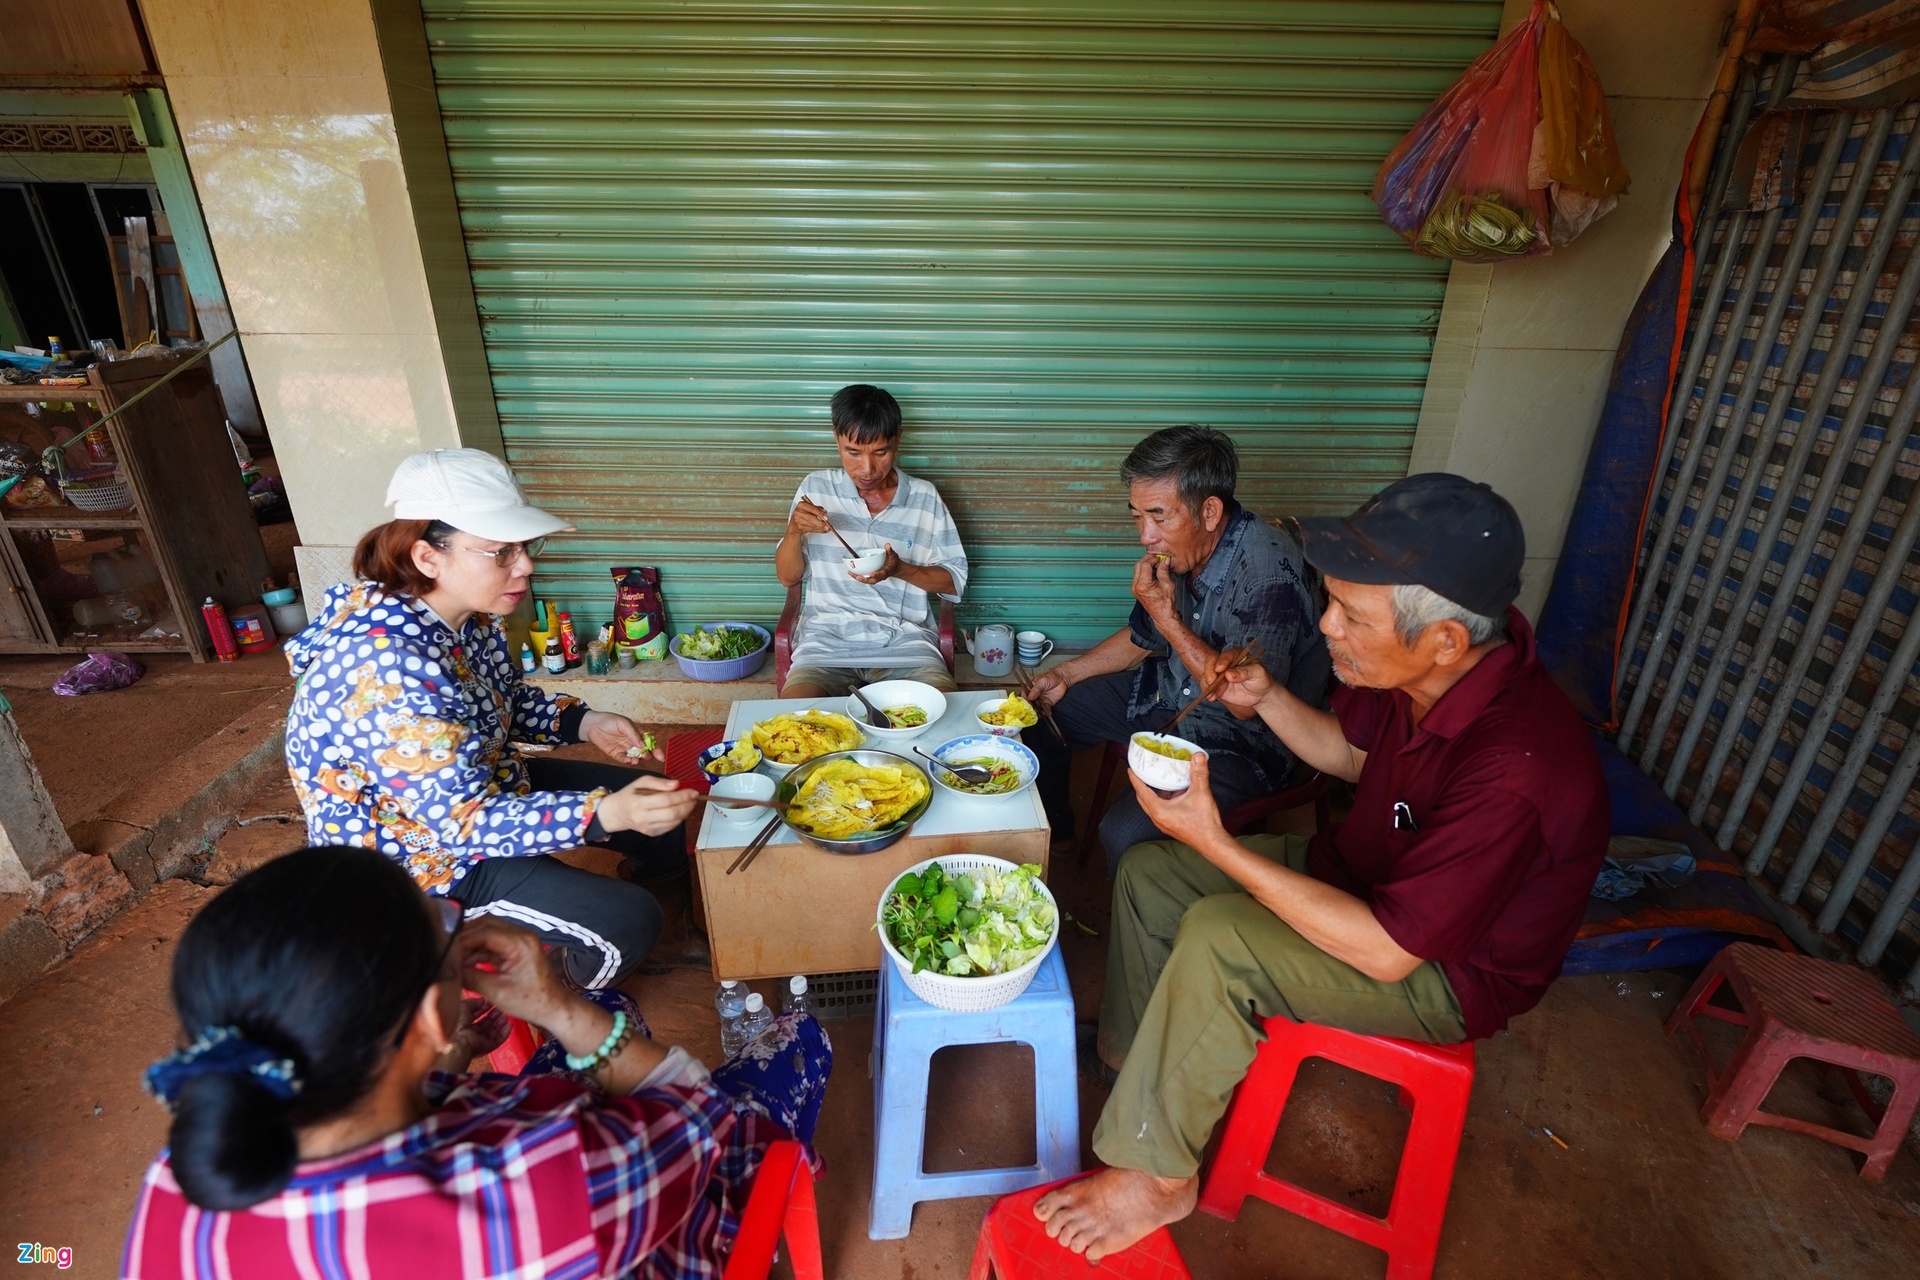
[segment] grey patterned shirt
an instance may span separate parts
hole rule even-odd
[[[1215,551],[1197,575],[1173,574],[1178,614],[1190,630],[1216,651],[1253,641],[1262,645],[1262,662],[1273,678],[1310,705],[1324,707],[1332,664],[1318,626],[1320,604],[1308,584],[1302,551],[1294,540],[1236,503],[1230,503],[1226,529]],[[1296,761],[1260,717],[1240,721],[1222,703],[1203,702],[1181,724],[1176,733],[1208,750],[1238,754],[1251,762],[1268,787],[1284,787]],[[1199,691],[1199,687],[1145,610],[1137,601],[1130,620],[1131,641],[1151,654],[1136,670],[1128,712],[1135,718],[1169,718]]]

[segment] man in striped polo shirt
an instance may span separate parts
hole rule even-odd
[[[831,400],[831,418],[842,467],[812,472],[800,482],[776,556],[777,576],[785,587],[805,582],[805,598],[795,633],[792,664],[781,696],[796,698],[844,695],[860,684],[893,678],[917,680],[948,692],[956,687],[940,653],[932,596],[959,603],[967,580],[967,560],[955,525],[934,484],[905,474],[895,465],[901,432],[901,409],[885,389],[859,383],[842,389]],[[852,573],[837,533],[857,551],[884,551],[884,560],[873,573]]]

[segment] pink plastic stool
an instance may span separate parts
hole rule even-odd
[[[1191,1275],[1166,1228],[1158,1228],[1132,1247],[1092,1265],[1046,1235],[1045,1226],[1033,1213],[1033,1206],[1041,1196],[1056,1187],[1077,1179],[1065,1179],[999,1198],[991,1207],[982,1226],[968,1280],[1053,1280],[1064,1275],[1092,1280],[1191,1280]]]
[[[1719,951],[1666,1022],[1668,1035],[1684,1027],[1702,1056],[1709,1092],[1701,1114],[1709,1131],[1735,1141],[1749,1124],[1763,1124],[1814,1137],[1863,1153],[1862,1177],[1883,1179],[1920,1102],[1920,1042],[1875,979],[1855,967],[1745,943],[1735,943]],[[1856,1099],[1877,1127],[1867,1138],[1761,1110],[1761,1105],[1787,1061],[1804,1056],[1842,1068]],[[1717,1072],[1693,1019],[1701,1015],[1748,1028],[1746,1036],[1722,1072]],[[1860,1084],[1860,1070],[1893,1080],[1894,1093],[1884,1112]],[[1730,985],[1744,1012],[1707,1003],[1723,983]]]
[[[1419,1280],[1432,1274],[1473,1079],[1473,1044],[1435,1045],[1358,1034],[1331,1027],[1274,1017],[1265,1022],[1267,1036],[1236,1096],[1221,1145],[1197,1206],[1221,1218],[1236,1218],[1247,1195],[1255,1196],[1388,1253],[1387,1280]],[[1412,1105],[1413,1115],[1387,1216],[1382,1220],[1265,1173],[1264,1168],[1300,1064],[1308,1058],[1325,1059],[1399,1086],[1403,1105]]]

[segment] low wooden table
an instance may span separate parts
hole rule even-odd
[[[931,806],[907,837],[879,853],[853,856],[828,853],[783,829],[746,869],[729,877],[726,870],[760,827],[759,821],[733,822],[706,805],[694,856],[706,912],[715,979],[747,980],[877,969],[884,957],[873,924],[880,896],[907,867],[935,856],[973,852],[1047,867],[1050,831],[1035,787],[1008,799],[962,799],[936,787]],[[867,744],[909,756],[908,744],[930,752],[948,740],[979,731],[975,708],[1005,695],[991,690],[947,694],[948,714],[907,744]],[[818,708],[843,712],[845,698],[736,701],[727,719],[726,739],[742,736],[755,724],[779,713]]]

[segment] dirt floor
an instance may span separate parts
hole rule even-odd
[[[291,685],[285,658],[278,652],[243,655],[235,663],[195,663],[186,655],[137,654],[144,671],[140,680],[125,689],[76,697],[53,694],[54,681],[80,659],[75,654],[0,657],[0,692],[7,700],[64,823],[70,827],[94,817],[112,797],[213,735],[243,713]],[[284,581],[293,568],[292,548],[299,535],[290,521],[260,529],[277,582]]]
[[[1920,1273],[1920,1160],[1904,1150],[1883,1184],[1861,1182],[1848,1152],[1793,1134],[1753,1128],[1736,1144],[1708,1137],[1696,1117],[1704,1086],[1692,1050],[1660,1029],[1691,975],[1662,971],[1562,980],[1538,1009],[1483,1045],[1437,1275],[1485,1280],[1543,1277],[1885,1277]],[[0,1159],[0,1239],[74,1247],[75,1276],[113,1276],[129,1209],[144,1165],[165,1139],[165,1115],[138,1089],[139,1070],[174,1044],[166,988],[169,954],[188,918],[218,888],[167,882],[35,986],[0,1008]],[[985,1199],[922,1204],[908,1240],[878,1243],[865,1238],[871,1163],[870,1021],[829,1021],[838,1060],[818,1138],[828,1165],[819,1193],[828,1275],[863,1280],[932,1280],[966,1275]],[[1386,1085],[1318,1062],[1301,1075],[1270,1169],[1360,1207],[1384,1210],[1407,1120]],[[1032,1159],[1031,1057],[1018,1048],[949,1050],[936,1064],[926,1162],[934,1170],[1021,1163]],[[1236,1280],[1280,1276],[1335,1280],[1383,1275],[1383,1255],[1256,1201],[1232,1224],[1196,1215],[1173,1232],[1196,1277]],[[718,1049],[709,975],[689,958],[685,892],[667,895],[676,923],[649,968],[630,983],[660,1037],[710,1058]],[[291,810],[291,795],[277,778],[246,805],[244,816],[266,818],[229,832],[209,876],[217,883],[298,842],[298,827],[274,819]],[[1776,1109],[1845,1126],[1866,1124],[1843,1088],[1808,1069],[1791,1072],[1771,1101]],[[1049,877],[1070,912],[1104,930],[1107,886],[1096,865],[1082,872],[1062,857]],[[1070,931],[1062,940],[1083,1018],[1097,1007],[1103,943]],[[1090,1131],[1105,1092],[1082,1078],[1083,1129]],[[1547,1126],[1569,1143],[1565,1151],[1543,1135]]]

